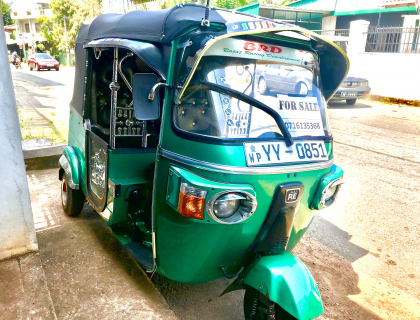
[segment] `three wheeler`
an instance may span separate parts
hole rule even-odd
[[[70,105],[69,135],[68,144],[59,161],[62,205],[68,216],[78,216],[86,201],[103,217],[120,243],[147,272],[156,272],[172,280],[185,283],[200,283],[224,277],[234,280],[222,294],[245,289],[244,310],[245,319],[312,319],[323,313],[322,301],[316,283],[305,265],[290,253],[308,228],[316,211],[333,205],[343,182],[343,171],[333,163],[333,140],[326,105],[347,75],[349,64],[346,54],[336,45],[308,30],[289,24],[232,11],[191,4],[183,4],[161,11],[134,11],[123,15],[106,13],[83,25],[76,39],[76,68],[73,98]]]

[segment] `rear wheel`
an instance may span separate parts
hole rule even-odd
[[[61,195],[62,205],[64,210],[68,216],[73,217],[78,216],[81,212],[83,208],[85,198],[83,193],[81,190],[77,190],[73,189],[69,186],[65,175],[63,175],[61,183]]]
[[[357,100],[358,99],[347,99],[346,102],[347,105],[355,105],[355,104]]]
[[[29,62],[29,70],[32,71],[33,69],[33,68]]]
[[[267,93],[268,91],[267,85],[265,79],[262,77],[261,77],[258,83],[258,89],[260,94],[263,95]]]
[[[278,320],[296,320],[296,318],[292,316],[278,305],[267,298],[254,288],[252,287],[247,287],[245,294],[244,303],[244,314],[246,320],[269,320],[273,319]]]

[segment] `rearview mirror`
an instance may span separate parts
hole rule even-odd
[[[156,75],[151,73],[135,73],[132,78],[132,91],[133,97],[134,115],[136,119],[141,120],[155,120],[160,118],[160,107],[159,90],[155,90],[155,96],[153,100],[148,99],[149,93],[158,82],[158,79]]]

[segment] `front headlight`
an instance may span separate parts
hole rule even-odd
[[[240,222],[247,219],[255,212],[257,205],[256,198],[250,193],[243,191],[223,191],[213,196],[206,204],[206,210],[209,216],[215,221],[226,224],[232,224]]]
[[[335,201],[336,200],[342,184],[345,182],[340,179],[336,179],[328,184],[324,189],[322,192],[320,203],[323,208],[331,206]]]

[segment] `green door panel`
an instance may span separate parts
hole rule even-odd
[[[260,175],[228,174],[196,168],[189,165],[159,156],[158,162],[154,204],[154,229],[156,236],[157,271],[175,281],[192,283],[203,282],[223,277],[220,267],[224,267],[229,274],[236,273],[242,265],[246,251],[257,235],[265,219],[271,205],[276,188],[279,184],[296,181],[305,185],[301,203],[297,213],[287,249],[290,252],[308,228],[315,212],[308,207],[315,195],[320,178],[329,172],[330,168],[299,173],[295,177],[293,172],[281,174]],[[176,167],[208,180],[218,183],[236,184],[253,186],[258,203],[255,213],[244,223],[229,225],[217,223],[210,219],[198,220],[182,217],[171,205],[166,202],[168,177],[170,166]]]
[[[128,213],[128,198],[131,191],[135,188],[140,188],[140,190],[152,190],[153,182],[153,175],[156,158],[156,149],[150,148],[144,149],[118,149],[114,150],[108,149],[109,163],[109,169],[108,178],[115,185],[119,185],[120,190],[120,194],[114,198],[115,195],[108,194],[108,205],[107,209],[110,216],[108,222],[108,226],[118,223],[126,222]]]
[[[303,263],[297,258],[291,254],[287,253],[278,255],[266,256],[259,258],[252,263],[247,270],[244,279],[244,283],[258,290],[280,306],[296,318],[302,320],[306,320],[313,319],[323,313],[323,309],[322,302],[317,285],[309,271]]]

